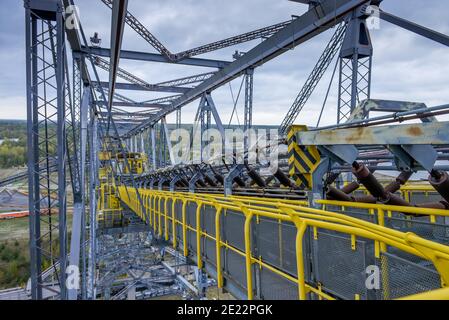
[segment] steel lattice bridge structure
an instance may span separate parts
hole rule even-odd
[[[296,0],[298,7],[309,6],[306,12],[280,23],[178,53],[171,52],[128,9],[128,0],[101,0],[111,11],[111,39],[109,48],[102,48],[97,34],[88,39],[73,0],[25,0],[28,133],[28,173],[11,177],[5,184],[28,177],[31,275],[26,294],[33,299],[122,299],[139,286],[145,286],[152,296],[185,292],[197,297],[203,296],[211,282],[240,299],[406,299],[449,299],[449,147],[449,124],[439,121],[439,116],[449,113],[449,105],[429,107],[423,103],[377,100],[371,98],[371,77],[373,50],[367,19],[380,19],[445,46],[449,45],[448,36],[383,11],[381,0]],[[176,113],[176,128],[183,127],[181,111],[188,103],[200,101],[195,124],[202,132],[213,127],[222,134],[225,129],[213,98],[215,89],[241,77],[244,100],[244,132],[252,128],[254,77],[259,67],[322,33],[331,33],[330,39],[285,117],[271,143],[262,148],[268,153],[279,152],[276,170],[269,170],[271,161],[247,160],[253,147],[247,135],[240,149],[212,164],[202,158],[197,162],[177,162],[166,116]],[[332,79],[338,81],[338,112],[334,126],[310,128],[294,124],[324,74],[333,69]],[[119,67],[119,61],[125,60],[210,68],[209,72],[158,83],[148,82]],[[245,53],[237,53],[232,61],[206,59],[200,55],[258,39],[258,43]],[[125,28],[130,28],[149,44],[147,52],[137,52],[121,47]],[[165,93],[166,97],[139,102],[119,93],[128,90]],[[400,175],[386,186],[374,174],[378,169],[398,171]],[[416,185],[408,182],[414,172],[428,172],[427,183]],[[194,267],[197,280],[189,282],[179,270],[180,266]],[[98,69],[106,70],[110,78],[101,80]],[[67,218],[69,211],[74,213],[69,234]],[[202,156],[208,144],[200,140],[199,152]],[[170,254],[175,264],[162,261]],[[369,116],[380,111],[386,115]]]

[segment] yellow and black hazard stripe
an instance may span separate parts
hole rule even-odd
[[[312,175],[319,163],[321,159],[318,149],[314,146],[308,146],[298,145],[296,138],[296,133],[303,131],[307,131],[307,126],[292,126],[289,131],[287,139],[288,139],[289,172],[291,177],[295,179],[298,186],[305,189],[312,189]]]

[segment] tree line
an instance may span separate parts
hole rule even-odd
[[[1,142],[0,149],[0,168],[7,168],[18,167],[26,165],[27,157],[27,129],[25,121],[16,121],[2,120],[0,123],[0,138]]]

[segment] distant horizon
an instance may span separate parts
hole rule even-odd
[[[27,119],[1,119],[0,117],[0,123],[5,122],[11,121],[20,122],[27,122]],[[274,127],[276,128],[280,126],[278,124],[274,125],[276,124],[269,125],[271,124],[254,124],[251,126],[256,127]],[[243,126],[243,124],[233,124],[229,125],[227,124],[223,124],[224,127],[229,127],[227,126],[236,127]],[[192,125],[195,123],[182,123],[181,126]],[[167,125],[176,125],[176,123],[167,123]],[[216,124],[212,123],[212,127],[216,126]]]

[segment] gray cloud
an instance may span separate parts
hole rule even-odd
[[[299,15],[306,10],[305,6],[285,0],[229,0],[225,1],[209,0],[161,0],[145,1],[131,0],[128,9],[155,34],[171,51],[176,52],[289,19],[292,14]],[[449,100],[444,85],[449,82],[449,56],[445,48],[382,21],[380,29],[372,32],[375,51],[373,75],[373,98],[420,101],[432,105],[443,104]],[[255,75],[254,122],[260,124],[279,124],[289,108],[329,39],[332,32],[328,32],[258,68]],[[25,118],[24,12],[22,2],[15,0],[4,0],[0,18],[0,118]],[[446,16],[449,6],[448,1],[432,0],[422,1],[418,0],[400,1],[384,0],[383,9],[444,33],[449,33],[449,21]],[[121,60],[121,66],[149,82],[157,82],[207,71],[203,68],[186,67]],[[109,46],[110,9],[97,0],[78,0],[84,29],[88,35],[98,32],[102,38],[104,47]],[[327,74],[308,103],[297,122],[311,125],[316,123],[330,76]],[[233,106],[229,86],[225,85],[214,92],[215,101],[225,123],[229,120]],[[155,51],[131,29],[127,28],[124,43],[126,50]],[[203,57],[230,60],[235,50],[246,51],[259,42],[254,42],[208,54]],[[329,100],[322,124],[336,123],[336,85]],[[184,121],[191,121],[196,111],[197,101],[184,108]],[[160,96],[156,94],[120,92],[138,100],[145,100]],[[236,95],[242,80],[238,79],[231,84]],[[240,121],[243,117],[243,102],[241,98],[238,109]],[[107,79],[106,72],[100,72],[102,79]]]

